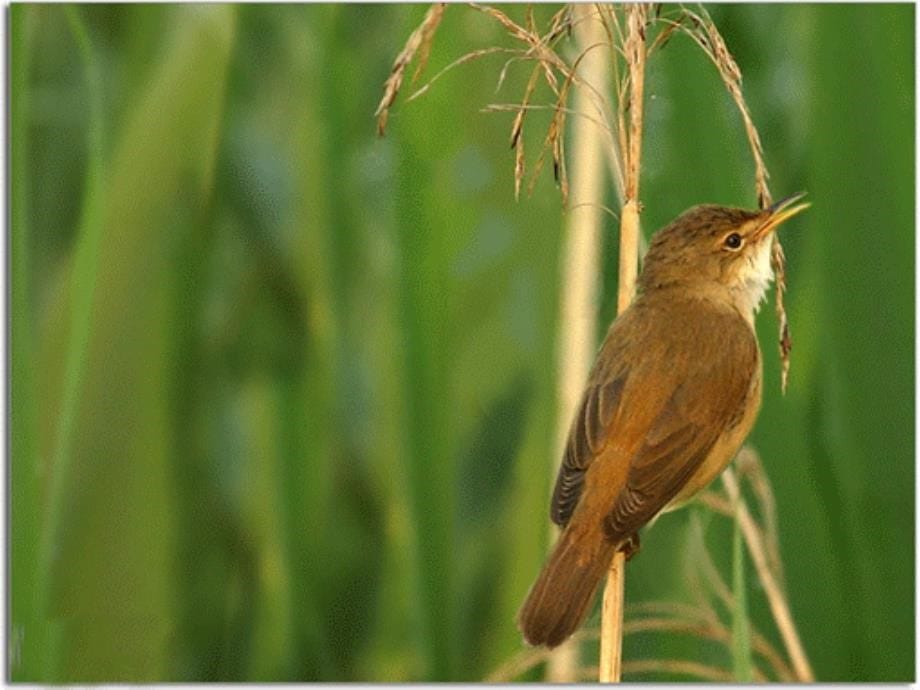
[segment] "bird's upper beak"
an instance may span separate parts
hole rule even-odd
[[[806,192],[800,192],[775,203],[764,211],[765,219],[763,225],[756,230],[753,240],[759,240],[770,232],[774,230],[785,221],[812,205],[808,202],[797,203],[805,196]]]

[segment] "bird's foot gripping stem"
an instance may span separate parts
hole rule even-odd
[[[625,539],[620,545],[619,550],[623,552],[627,561],[640,551],[641,547],[638,532],[634,532]]]

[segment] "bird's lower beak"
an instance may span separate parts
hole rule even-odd
[[[797,203],[805,196],[805,192],[800,192],[775,203],[765,211],[766,218],[764,224],[756,231],[754,239],[758,240],[777,228],[782,223],[809,207],[811,204],[808,202]]]

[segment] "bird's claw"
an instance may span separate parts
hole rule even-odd
[[[633,533],[621,543],[619,550],[623,552],[627,561],[631,559],[636,554],[639,552],[641,547],[638,533]]]

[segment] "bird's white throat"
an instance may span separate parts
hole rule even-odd
[[[746,315],[750,314],[751,318],[758,311],[766,296],[766,292],[774,278],[774,274],[771,261],[772,238],[766,238],[748,255],[740,267],[735,288],[738,305]]]

